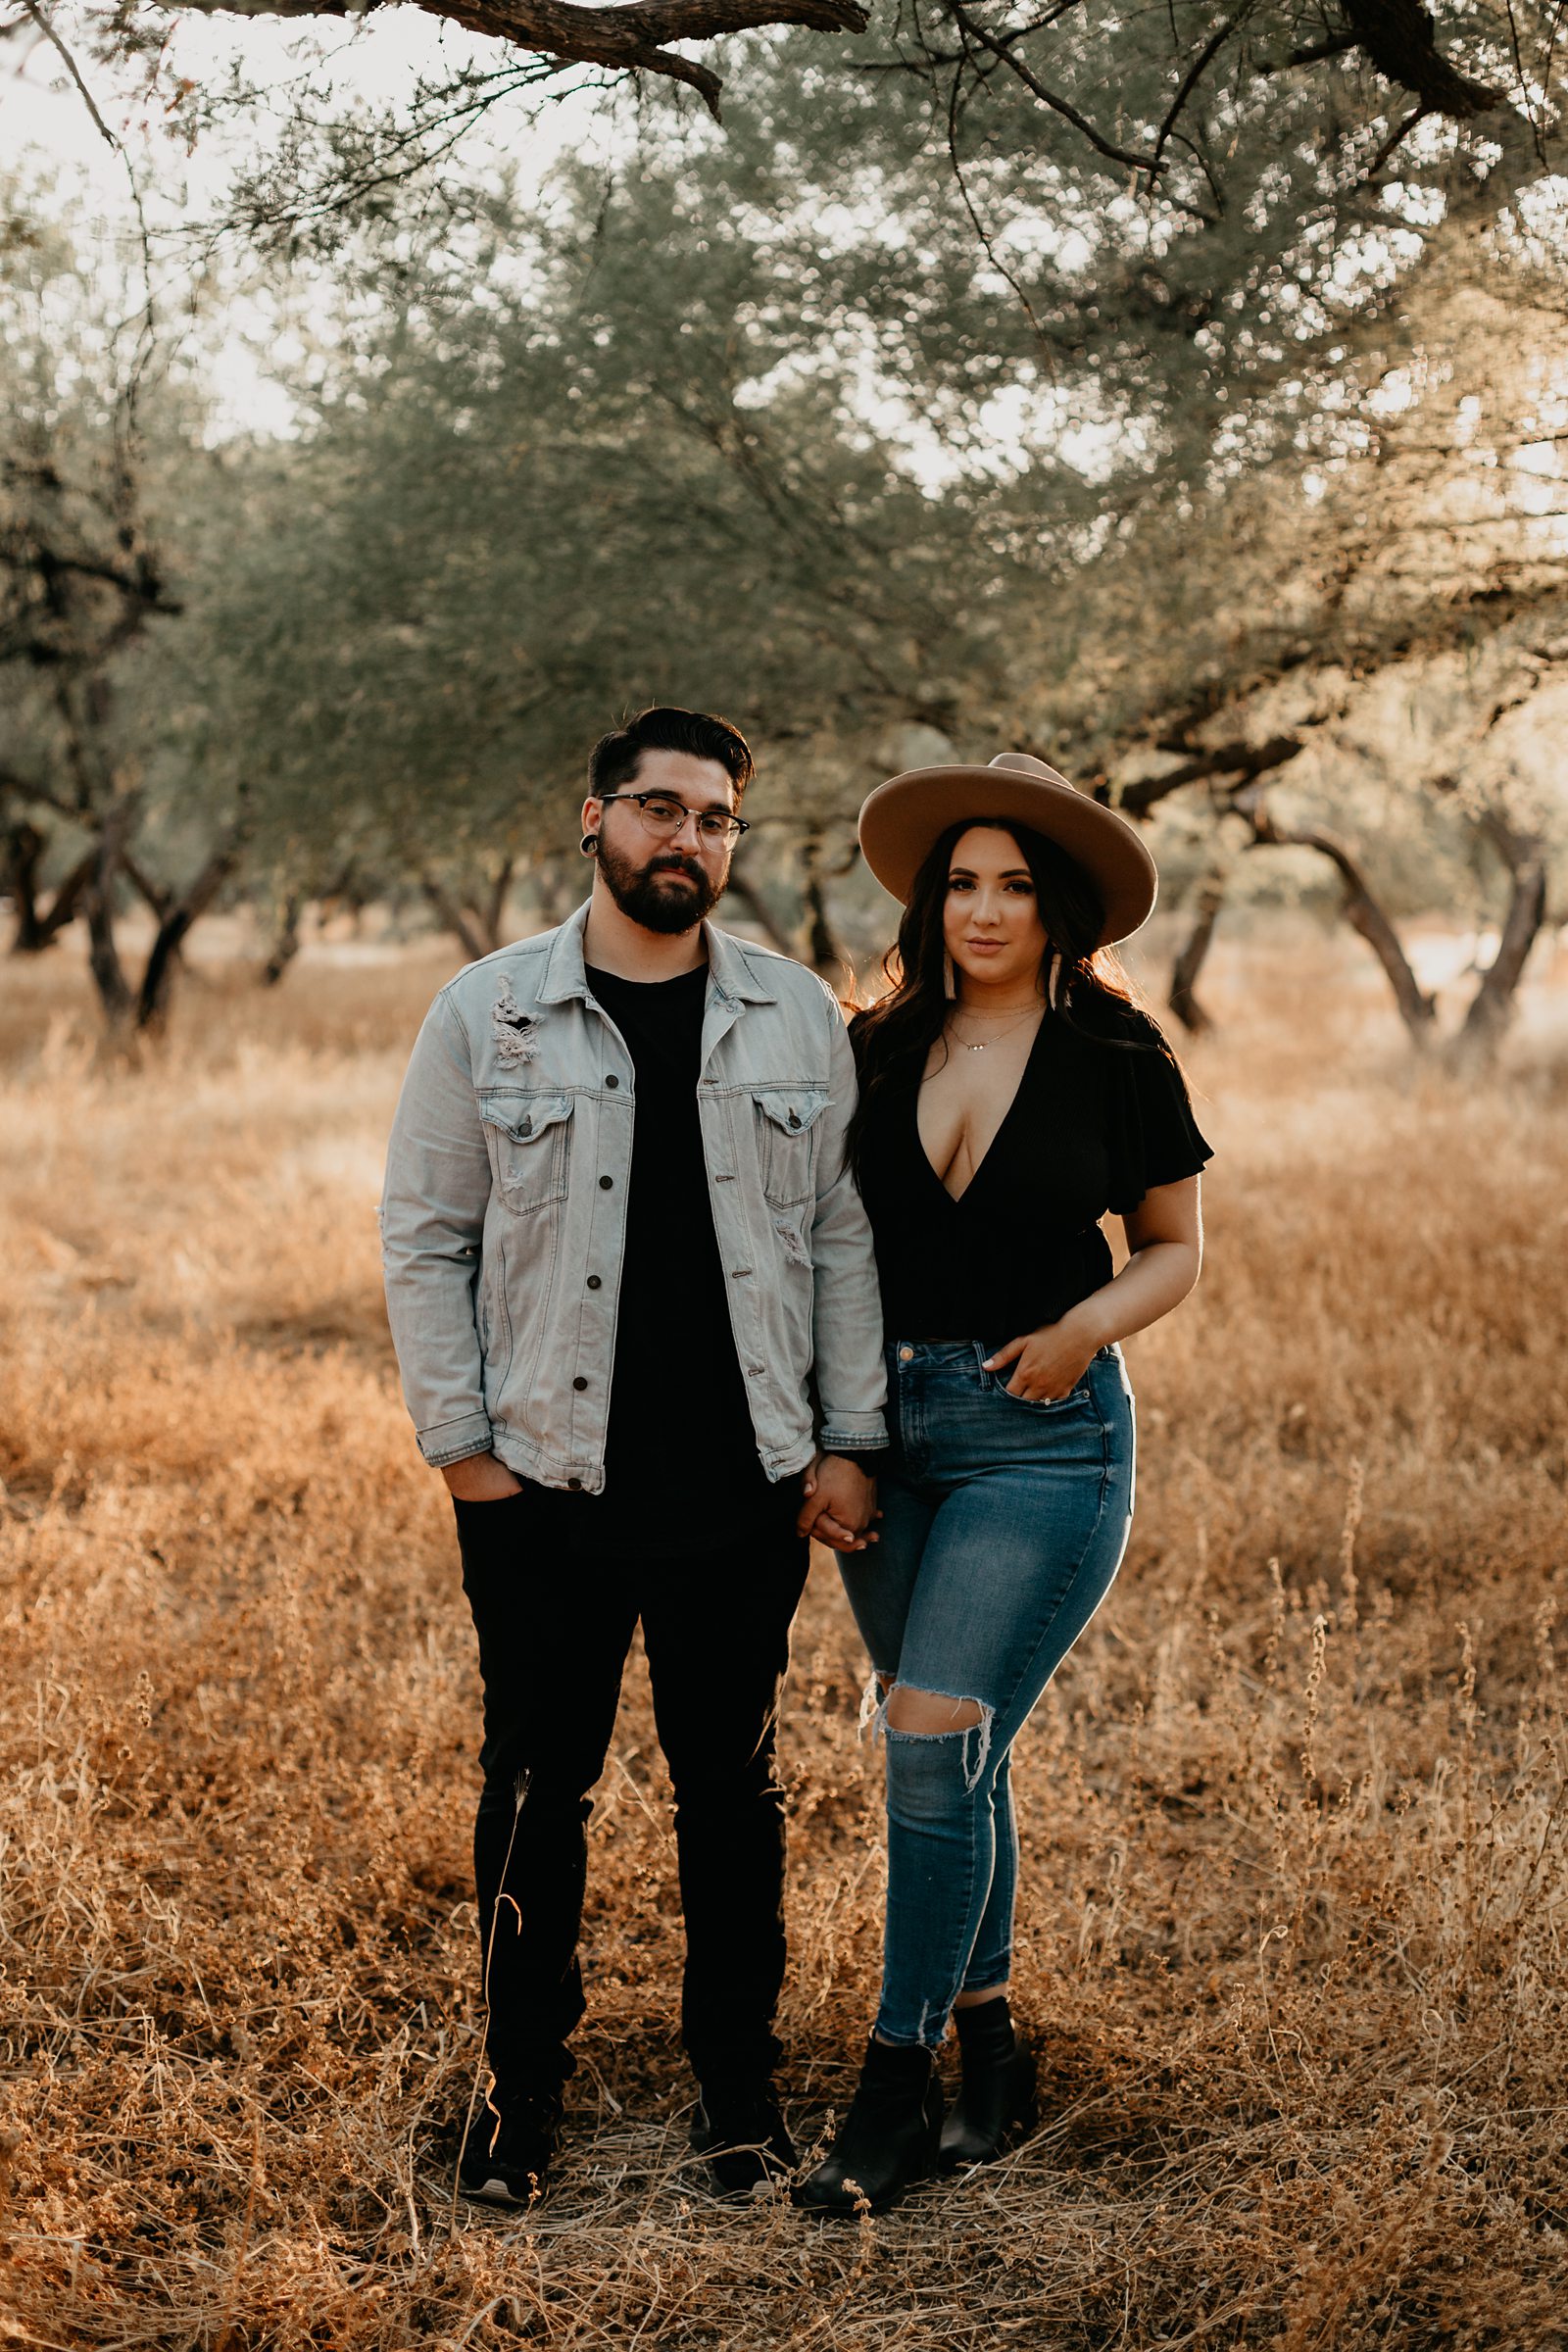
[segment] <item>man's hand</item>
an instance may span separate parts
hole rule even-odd
[[[1006,1384],[1007,1394],[1034,1402],[1061,1400],[1078,1385],[1102,1343],[1085,1319],[1070,1311],[1061,1320],[1008,1343],[984,1362],[983,1369],[999,1373],[1011,1364],[1015,1369]]]
[[[875,1482],[844,1457],[829,1453],[817,1455],[804,1476],[802,1508],[797,1521],[797,1532],[839,1551],[858,1551],[880,1539],[868,1525],[875,1513],[876,1495]]]
[[[442,1474],[453,1497],[466,1501],[491,1501],[505,1498],[520,1492],[522,1483],[492,1451],[468,1456],[443,1466]]]

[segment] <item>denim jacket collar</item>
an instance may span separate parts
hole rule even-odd
[[[702,924],[714,995],[731,1004],[772,1004],[778,1001],[774,992],[765,986],[755,968],[746,944],[706,921]],[[537,1003],[545,1004],[589,998],[582,942],[591,902],[586,902],[558,928],[548,954],[546,969],[537,992]]]

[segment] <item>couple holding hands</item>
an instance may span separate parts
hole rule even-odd
[[[590,1793],[604,1769],[632,1634],[642,1622],[659,1736],[671,1777],[686,1940],[682,2034],[700,2088],[692,2141],[730,2195],[790,2178],[796,2203],[824,2213],[882,2209],[939,2168],[985,2162],[1034,2117],[1034,2063],[1007,2007],[1018,1851],[1008,1769],[1017,1733],[1116,1575],[1134,1506],[1134,1407],[1118,1343],[1175,1308],[1200,1272],[1199,1174],[1208,1155],[1170,1049],[1131,999],[1110,949],[1151,911],[1156,872],[1133,826],[1026,755],[910,771],[877,787],[859,812],[859,845],[872,873],[905,906],[885,995],[850,1021],[814,974],[708,921],[724,888],[754,763],[743,737],[717,716],[656,706],[592,751],[581,848],[596,867],[588,903],[564,924],[468,966],[437,997],[416,1045],[392,1131],[381,1223],[390,1321],[420,1449],[450,1487],[483,1686],[482,1786],[473,1838],[491,2092],[464,2135],[459,2183],[470,2196],[523,2205],[546,2189],[583,1999],[578,1954]],[[811,1538],[835,1549],[866,1651],[886,1766],[888,1890],[882,1991],[856,2094],[827,2157],[802,2178],[774,2086],[786,1830],[773,1738]],[[933,2064],[954,2020],[961,2085],[948,2114]],[[1118,1275],[1102,1225],[1119,1216],[1130,1254]]]

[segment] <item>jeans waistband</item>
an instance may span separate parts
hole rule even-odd
[[[935,1363],[945,1361],[984,1360],[1021,1334],[1011,1333],[998,1338],[955,1341],[913,1340],[892,1337],[886,1343],[886,1353],[891,1360],[906,1363],[921,1358]],[[1121,1359],[1120,1342],[1111,1342],[1100,1348],[1090,1360]]]

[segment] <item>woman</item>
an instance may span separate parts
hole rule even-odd
[[[794,2192],[813,2210],[881,2209],[935,2169],[988,2160],[1034,2112],[1034,2064],[1012,2028],[1007,1997],[1017,1855],[1009,1778],[1012,1743],[1053,1674],[1106,1593],[1126,1546],[1134,1491],[1134,1408],[1117,1342],[1172,1310],[1197,1282],[1200,1253],[1199,1173],[1209,1153],[1158,1027],[1131,1004],[1108,947],[1146,919],[1157,887],[1153,863],[1131,825],[1027,756],[1006,754],[987,767],[940,767],[900,775],[871,793],[860,813],[860,844],[870,869],[906,906],[884,998],[853,1023],[861,1094],[849,1144],[874,1232],[886,1319],[891,1446],[878,1544],[828,1526],[872,1666],[886,1749],[889,1887],[882,1997],[856,2096],[828,2156]],[[947,2123],[932,2067],[952,2013],[956,2019],[962,2088]],[[1118,1276],[1100,1220],[1120,1216],[1131,1256]]]

